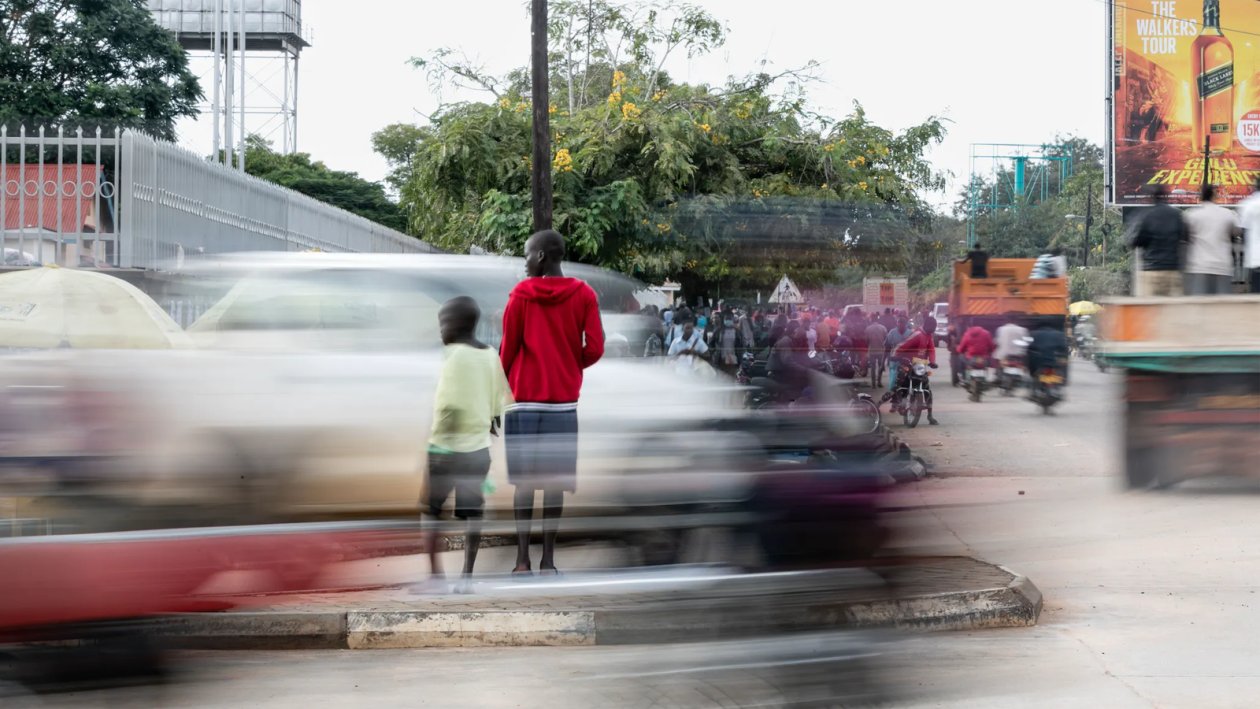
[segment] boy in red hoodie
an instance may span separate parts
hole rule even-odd
[[[528,276],[513,289],[503,315],[503,337],[500,356],[516,405],[506,414],[504,429],[509,481],[515,486],[514,502],[518,536],[518,555],[513,574],[531,575],[529,547],[536,490],[543,490],[543,553],[540,562],[540,574],[556,574],[554,548],[563,509],[563,493],[576,490],[577,436],[578,431],[577,404],[585,369],[598,361],[605,349],[597,295],[584,281],[563,276],[561,264],[565,255],[564,237],[551,229],[535,233],[526,243],[526,269]]]

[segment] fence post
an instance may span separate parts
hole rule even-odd
[[[115,170],[117,183],[115,192],[118,196],[118,213],[116,227],[117,250],[116,257],[116,265],[121,268],[131,268],[133,264],[133,252],[134,248],[132,216],[132,143],[130,131],[126,130],[119,135],[119,146]]]

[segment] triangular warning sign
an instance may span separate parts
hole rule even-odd
[[[803,302],[803,298],[799,290],[791,280],[785,274],[778,285],[769,297],[768,302],[774,304],[798,304]]]

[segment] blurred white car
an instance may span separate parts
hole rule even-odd
[[[29,401],[94,394],[128,416],[125,433],[112,429],[110,454],[127,460],[113,487],[145,504],[187,510],[191,517],[219,513],[302,519],[414,514],[422,491],[433,396],[442,355],[436,313],[443,301],[460,294],[474,297],[483,309],[479,337],[496,347],[507,294],[524,273],[523,259],[429,255],[251,254],[202,265],[195,278],[223,298],[188,329],[198,348],[184,351],[70,351],[21,355],[22,364],[0,370],[4,386],[20,386]],[[580,428],[578,488],[565,514],[627,505],[710,504],[743,499],[760,458],[747,455],[760,446],[738,423],[751,415],[742,408],[742,392],[727,380],[680,378],[663,358],[607,357],[587,371],[579,412]],[[599,293],[607,332],[641,343],[651,323],[637,314],[633,294],[644,287],[632,279],[600,269],[566,264],[566,274],[586,279]],[[505,512],[512,507],[500,439],[495,442],[491,480],[498,489],[488,506]]]

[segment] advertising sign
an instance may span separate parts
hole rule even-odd
[[[1172,203],[1195,203],[1205,178],[1217,188],[1218,200],[1234,204],[1250,193],[1260,171],[1260,3],[1255,0],[1114,0],[1111,12],[1113,176],[1113,201],[1120,205],[1150,204],[1150,194],[1158,184],[1167,189]]]

